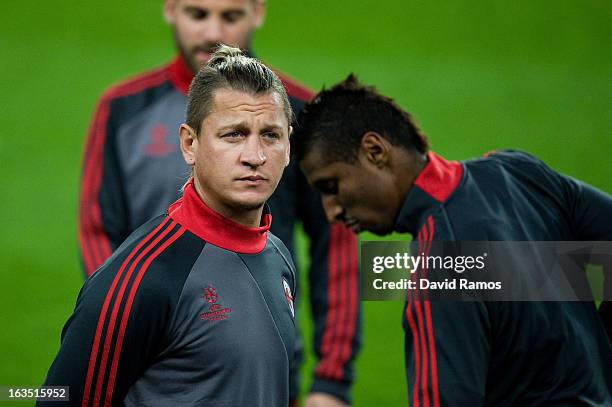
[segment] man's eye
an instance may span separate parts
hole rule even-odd
[[[187,8],[187,13],[191,19],[196,20],[201,20],[206,19],[208,15],[208,11],[200,9],[194,8],[189,8],[188,10]]]
[[[319,185],[318,188],[321,193],[325,195],[336,195],[338,192],[338,187],[337,182],[333,181],[329,181]]]
[[[263,136],[264,138],[272,140],[276,140],[280,139],[280,134],[279,134],[275,132],[267,132],[263,134]]]
[[[222,135],[222,138],[229,139],[236,139],[241,137],[243,135],[238,131],[231,131],[233,132],[229,132]]]
[[[234,11],[230,11],[222,14],[222,19],[227,22],[230,23],[234,23],[241,19],[245,14],[244,11],[240,10],[236,10]]]

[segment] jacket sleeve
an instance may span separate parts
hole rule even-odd
[[[574,229],[574,233],[579,240],[589,240],[593,241],[604,240],[612,240],[612,211],[612,196],[583,182],[567,177],[563,177],[567,184],[566,188],[569,190],[568,197],[568,202],[571,212],[572,225]]]
[[[558,173],[539,160],[540,166],[539,172],[548,179],[548,183],[557,195],[562,197],[562,205],[567,210],[567,214],[572,230],[572,235],[575,240],[592,241],[612,241],[612,196],[592,186],[574,178]],[[599,311],[600,317],[609,337],[612,338],[612,308],[611,304],[612,298],[612,252],[609,256],[601,256],[593,261],[601,264],[604,275],[604,301],[600,304]]]
[[[604,192],[580,181],[568,177],[564,177],[567,194],[568,206],[571,211],[572,226],[577,240],[596,241],[612,241],[612,197]],[[612,340],[612,252],[600,259],[604,274],[604,301],[600,304],[599,311],[600,317],[610,339]]]
[[[309,186],[303,174],[299,172],[298,179],[300,202],[299,215],[305,230],[310,239],[310,267],[308,276],[310,289],[309,295],[314,322],[314,350],[318,359],[315,369],[315,377],[310,391],[328,393],[350,403],[350,388],[353,378],[353,361],[360,348],[360,312],[357,243],[357,236],[343,226],[337,224],[331,225],[326,220],[319,194]]]
[[[87,280],[78,297],[75,309],[62,330],[60,348],[48,372],[44,386],[69,386],[69,402],[38,402],[40,406],[57,405],[85,405],[94,406],[105,405],[105,401],[109,399],[111,405],[121,404],[131,386],[143,373],[167,341],[166,327],[170,318],[170,297],[164,294],[168,291],[156,281],[153,286],[146,277],[137,291],[133,291],[130,285],[119,279],[107,269],[102,270]],[[112,257],[106,267],[116,268]]]
[[[87,135],[82,163],[82,170],[78,211],[78,239],[82,265],[85,276],[89,276],[102,264],[127,236],[127,212],[125,208],[122,179],[115,147],[116,137],[116,128],[114,115],[112,110],[113,98],[107,93],[102,97],[97,106]]]
[[[572,239],[588,241],[612,241],[612,196],[592,186],[568,176],[556,172],[542,161],[532,155],[522,152],[511,151],[501,154],[514,157],[520,161],[525,176],[539,188],[544,188],[563,210],[572,230]],[[601,261],[604,273],[604,300],[599,309],[600,316],[610,338],[612,338],[612,290],[612,265],[609,256]]]

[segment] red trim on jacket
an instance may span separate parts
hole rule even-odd
[[[463,168],[460,162],[456,161],[447,161],[431,151],[427,154],[428,162],[425,167],[417,177],[414,184],[439,202],[444,202],[452,193],[460,183],[463,172]]]
[[[192,177],[185,187],[183,196],[169,207],[168,212],[171,218],[199,237],[207,242],[224,249],[240,253],[253,254],[261,252],[265,247],[267,239],[267,235],[271,225],[272,217],[269,213],[264,213],[262,217],[262,226],[255,228],[249,228],[224,217],[206,205],[198,195]]]
[[[308,102],[314,97],[315,93],[310,89],[291,78],[285,74],[273,68],[272,68],[278,76],[282,83],[288,95],[304,102]],[[293,112],[297,115],[298,112]]]
[[[113,333],[115,329],[117,318],[120,312],[126,313],[125,307],[121,308],[126,288],[130,281],[135,269],[142,259],[163,239],[177,226],[167,218],[143,239],[130,253],[121,266],[118,272],[113,279],[112,283],[106,295],[104,303],[100,313],[90,354],[82,402],[83,407],[88,406],[92,390],[94,394],[92,406],[100,406],[103,385],[108,361],[112,351],[117,343],[113,341]],[[114,299],[114,305],[105,332],[104,327],[112,300]],[[100,365],[96,368],[96,362],[102,348]],[[168,241],[172,242],[176,239],[172,237]],[[178,232],[185,231],[179,227]],[[92,388],[94,382],[96,387]]]
[[[152,253],[145,260],[139,270],[129,292],[120,324],[109,374],[104,407],[111,407],[113,396],[114,387],[117,375],[119,360],[121,355],[122,347],[131,310],[139,287],[144,275],[153,261],[168,247],[174,243],[185,231],[185,227],[180,227]]]
[[[88,133],[86,145],[83,157],[83,174],[81,182],[79,224],[79,241],[81,246],[86,273],[89,277],[112,253],[110,240],[104,228],[99,200],[99,193],[102,181],[104,160],[104,148],[106,140],[106,128],[110,113],[110,103],[116,98],[128,96],[158,85],[169,79],[167,68],[163,67],[129,79],[114,86],[104,93],[99,103]]]
[[[357,255],[358,251],[357,246],[357,237],[353,232],[342,225],[337,224],[330,227],[334,228],[337,227],[341,228],[340,239],[341,244],[339,251],[344,254],[344,272],[345,290],[349,306],[345,308],[345,321],[343,325],[344,329],[336,346],[339,352],[339,366],[338,371],[341,375],[340,378],[344,378],[344,367],[349,360],[352,352],[354,335],[356,331],[357,315],[359,305],[358,292],[359,294],[358,272]]]
[[[179,55],[172,61],[168,67],[169,77],[170,75],[170,80],[176,88],[186,95],[188,93],[189,87],[194,76],[193,72],[187,64],[182,56]]]
[[[338,250],[339,246],[340,229],[334,228],[331,224],[329,233],[328,256],[327,312],[324,331],[321,346],[321,356],[325,355],[322,361],[320,360],[315,370],[315,374],[320,377],[328,379],[337,380],[342,378],[342,370],[338,376],[337,362],[333,348],[333,344],[337,342],[339,336],[338,331],[340,327],[340,312],[343,306],[341,295],[342,271],[341,258]]]
[[[429,346],[429,355],[431,362],[431,375],[433,399],[434,407],[440,407],[438,377],[437,358],[433,325],[431,311],[431,304],[428,298],[424,302],[426,322],[427,335]],[[432,243],[435,231],[435,227],[432,215],[427,218],[427,225],[430,231],[428,237],[426,250],[429,255]]]
[[[328,275],[327,294],[328,302],[325,326],[321,348],[321,359],[315,368],[315,373],[318,377],[338,381],[344,380],[344,369],[351,356],[356,329],[358,306],[358,297],[357,246],[357,239],[355,234],[341,224],[331,224],[328,250]]]
[[[431,305],[426,290],[414,292],[409,289],[408,296],[408,301],[405,314],[412,336],[415,367],[415,380],[412,387],[413,397],[411,406],[415,407],[424,406],[430,406],[430,400],[434,407],[440,407],[437,361],[434,332],[431,313]],[[417,236],[418,242],[418,252],[428,256],[430,252],[435,230],[433,218],[430,214],[420,229]],[[427,267],[421,267],[418,273],[413,274],[412,280],[416,281],[420,278],[425,278],[427,273]]]

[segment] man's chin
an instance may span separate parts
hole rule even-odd
[[[260,209],[264,206],[265,202],[266,201],[259,203],[241,202],[236,204],[236,208],[237,208],[244,211],[251,211]]]
[[[254,197],[250,199],[242,199],[234,201],[234,207],[240,210],[247,211],[251,211],[261,209],[265,204],[267,200],[262,197]]]

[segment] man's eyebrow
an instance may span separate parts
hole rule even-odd
[[[219,127],[219,131],[231,129],[249,129],[248,123],[243,121],[238,122],[232,122],[224,124]],[[272,131],[270,130],[280,131],[284,130],[284,126],[278,123],[268,123],[261,126],[261,131],[265,132],[266,131]]]
[[[189,5],[184,5],[183,8],[184,11],[193,12],[197,12],[208,13],[208,10],[204,8],[197,6],[187,4]]]
[[[237,8],[235,9],[231,9],[225,10],[221,13],[224,17],[225,16],[232,14],[236,14],[237,16],[241,16],[247,13],[245,11],[244,9]]]
[[[249,128],[248,124],[244,121],[240,121],[240,122],[227,123],[219,127],[219,131],[229,130],[232,129],[245,130]]]
[[[282,125],[278,124],[267,124],[263,126],[262,127],[262,131],[269,131],[273,130],[276,131],[280,131],[284,130],[284,127]]]

